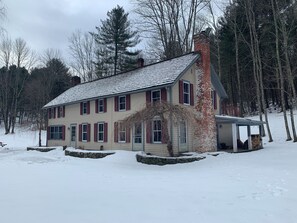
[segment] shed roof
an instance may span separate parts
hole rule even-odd
[[[253,120],[245,118],[235,117],[233,116],[217,115],[215,117],[217,123],[220,124],[228,123],[231,124],[233,123],[239,126],[259,126],[265,124],[265,122],[261,121]]]

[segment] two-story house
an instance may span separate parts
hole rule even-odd
[[[210,63],[210,55],[209,42],[207,37],[204,33],[194,36],[195,51],[182,56],[145,66],[141,60],[137,69],[97,80],[76,85],[63,93],[44,106],[48,113],[48,119],[47,142],[48,146],[61,146],[65,145],[80,148],[94,150],[121,150],[144,151],[148,153],[159,155],[168,155],[167,147],[162,138],[162,126],[157,116],[151,123],[137,123],[131,128],[124,127],[121,122],[124,118],[145,107],[147,103],[152,103],[160,100],[187,107],[197,116],[197,121],[191,123],[181,120],[173,125],[169,120],[168,124],[173,150],[175,154],[188,151],[215,151],[217,147],[217,135],[215,119],[215,114],[220,114],[220,104],[222,99],[227,97],[226,93]]]

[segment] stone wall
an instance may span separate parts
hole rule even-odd
[[[170,164],[187,163],[201,160],[205,158],[204,156],[198,156],[180,157],[164,157],[152,156],[146,155],[136,154],[136,160],[141,163],[152,165],[165,165]]]
[[[68,156],[76,157],[81,158],[90,158],[94,159],[103,158],[109,155],[113,155],[115,153],[113,152],[102,152],[98,153],[100,152],[85,151],[81,151],[77,150],[79,151],[67,150],[66,148],[65,153],[65,155]]]

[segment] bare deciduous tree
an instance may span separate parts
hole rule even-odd
[[[77,30],[77,31],[73,33],[71,37],[69,39],[69,43],[70,43],[69,47],[73,60],[71,64],[71,66],[81,77],[83,81],[90,81],[94,79],[95,77],[94,72],[95,50],[95,46],[94,37],[88,33],[82,33],[81,31]]]
[[[250,39],[249,45],[251,52],[252,57],[253,67],[254,78],[256,83],[258,108],[260,120],[262,121],[262,110],[264,113],[266,124],[269,139],[269,143],[273,141],[270,129],[266,106],[265,101],[264,89],[263,80],[263,76],[262,63],[259,38],[258,36],[256,24],[256,20],[254,8],[254,3],[249,0],[244,0],[246,17],[247,17],[247,24],[249,29]],[[263,131],[264,133],[264,128]]]
[[[26,42],[26,41],[21,38],[16,38],[13,44],[13,48],[14,62],[15,63],[17,67],[24,67],[28,69],[29,70],[35,64],[36,60],[36,53],[29,48]]]
[[[7,36],[3,38],[0,44],[0,57],[1,61],[7,69],[11,63],[12,47],[12,40]]]
[[[205,7],[210,0],[139,0],[134,0],[136,14],[140,16],[139,29],[144,32],[146,37],[157,40],[157,41],[162,47],[165,58],[171,58],[192,50],[192,38],[194,33],[197,32],[197,24],[198,12]]]
[[[42,55],[40,56],[40,60],[44,66],[46,66],[48,62],[52,60],[53,59],[58,59],[62,61],[62,58],[60,50],[51,48],[47,48],[49,49],[46,49]]]
[[[2,40],[0,44],[0,59],[3,65],[8,68],[9,66],[15,64],[18,68],[23,67],[24,67],[28,70],[30,70],[35,64],[37,60],[37,56],[35,52],[30,49],[24,39],[18,38],[13,41],[12,41],[10,37],[6,35]]]
[[[285,101],[285,76],[283,71],[281,58],[280,51],[280,33],[283,38],[285,61],[286,67],[285,65],[287,76],[289,88],[288,93],[290,99],[291,105],[290,111],[294,142],[296,142],[297,140],[296,132],[293,113],[293,108],[295,105],[296,97],[296,93],[294,83],[294,79],[292,73],[288,52],[288,33],[286,23],[283,19],[279,10],[278,1],[271,0],[271,4],[275,29],[275,38],[276,54],[278,69],[279,76],[280,80],[281,102],[283,112],[284,116],[285,127],[287,135],[287,141],[292,139],[291,136],[288,124]]]

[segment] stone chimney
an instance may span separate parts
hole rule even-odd
[[[144,59],[142,58],[138,58],[137,63],[137,67],[140,68],[144,66]]]
[[[208,37],[209,29],[198,34],[193,36],[194,44],[194,50],[200,54],[200,57],[197,63],[196,81],[196,102],[195,106],[196,118],[197,123],[195,128],[194,137],[194,142],[195,150],[200,152],[215,151],[217,150],[217,138],[216,125],[212,102],[211,90],[211,71],[210,54],[210,50],[209,35]]]

